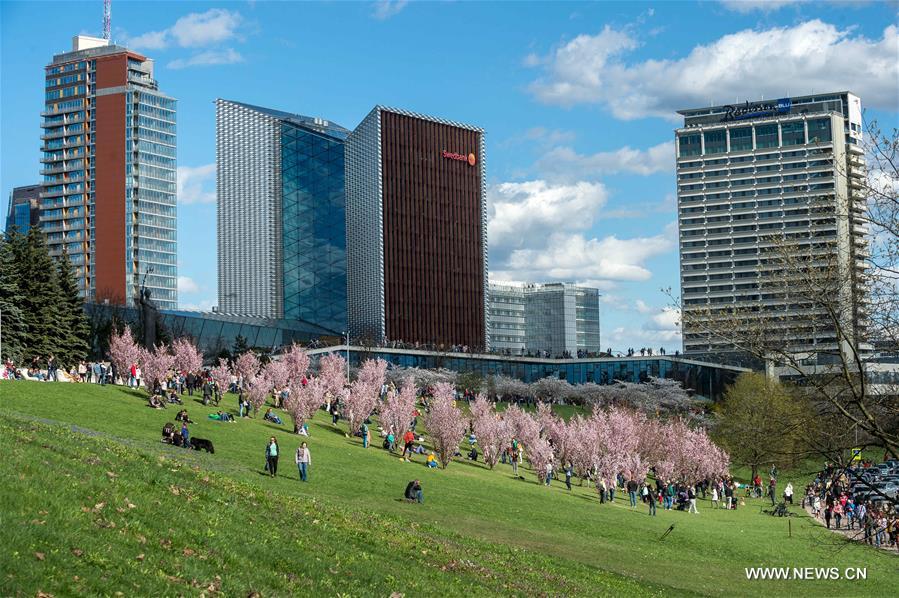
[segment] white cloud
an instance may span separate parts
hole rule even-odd
[[[667,342],[678,341],[681,339],[680,320],[680,311],[671,307],[664,307],[660,312],[652,316],[649,321],[644,322],[641,330],[645,333],[641,336],[651,342]]]
[[[638,312],[643,314],[650,313],[655,310],[648,305],[641,299],[637,299],[635,302],[634,307]]]
[[[372,16],[378,20],[386,20],[402,11],[409,2],[406,0],[377,0],[374,4],[372,12]]]
[[[510,255],[506,264],[499,264],[498,269],[511,271],[521,279],[532,280],[554,279],[559,280],[574,280],[588,278],[628,281],[644,281],[652,277],[644,262],[653,257],[671,251],[675,245],[670,235],[664,234],[651,237],[640,237],[628,239],[620,239],[613,235],[602,238],[586,238],[581,234],[555,233],[548,238],[545,246],[538,249],[515,249]]]
[[[214,184],[216,171],[215,162],[197,167],[180,166],[177,170],[177,199],[180,204],[211,203],[216,202],[216,191],[207,189],[209,184]]]
[[[799,5],[808,1],[806,0],[719,0],[724,7],[730,10],[744,14],[755,11],[759,11],[767,13],[777,11],[787,6],[794,5]]]
[[[135,49],[163,49],[173,46],[192,48],[219,44],[237,37],[239,28],[244,20],[239,12],[215,8],[202,13],[191,13],[180,18],[169,28],[159,31],[151,31],[135,37],[126,38],[127,45]]]
[[[843,29],[816,19],[791,26],[755,30],[749,29],[726,35],[706,45],[695,46],[684,58],[628,61],[626,56],[639,45],[637,36],[627,31],[616,31],[607,26],[597,35],[580,35],[546,57],[543,75],[531,84],[531,90],[542,102],[567,106],[582,103],[604,104],[617,118],[625,120],[654,116],[677,120],[676,109],[765,97],[769,98],[849,89],[859,94],[869,106],[895,110],[899,100],[896,83],[899,78],[899,63],[896,59],[896,49],[899,44],[899,26],[888,25],[880,39],[868,39],[850,27]]]
[[[179,293],[196,293],[200,291],[200,287],[192,278],[185,276],[178,276],[177,281],[177,288]]]
[[[222,65],[238,63],[244,60],[242,55],[236,51],[230,48],[220,50],[212,50],[201,52],[185,59],[181,58],[170,61],[166,66],[171,69],[175,70],[195,66],[205,66]]]
[[[613,151],[595,153],[588,155],[579,154],[570,147],[560,146],[546,152],[536,163],[536,168],[548,176],[564,180],[575,178],[591,178],[604,175],[623,173],[643,175],[649,175],[662,172],[674,172],[674,141],[667,141],[644,150],[636,149],[626,146]]]
[[[504,183],[493,187],[488,195],[489,212],[488,237],[492,248],[531,247],[536,243],[542,243],[551,232],[562,230],[586,230],[592,226],[596,213],[607,201],[607,191],[601,183],[581,182],[569,185],[552,185],[540,180],[518,183]]]

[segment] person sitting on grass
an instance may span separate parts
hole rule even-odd
[[[190,420],[186,409],[183,409],[176,415],[175,419],[182,422],[187,423],[195,423],[191,420]]]
[[[470,450],[466,457],[468,460],[477,461],[478,456],[478,452],[476,446],[472,445]]]
[[[162,430],[162,442],[172,444],[174,440],[175,431],[173,423],[167,422],[164,426]]]
[[[187,422],[182,420],[181,435],[181,446],[184,448],[190,448],[190,437],[187,425]]]
[[[165,409],[166,405],[160,396],[156,394],[154,394],[149,397],[148,402],[148,406],[155,409]]]
[[[427,467],[432,468],[437,468],[438,466],[437,460],[433,452],[431,452],[428,456],[426,462]]]
[[[264,419],[272,422],[278,425],[282,425],[284,423],[278,415],[274,413],[270,406],[264,414]]]
[[[423,493],[419,480],[413,480],[408,483],[404,493],[405,500],[414,501],[418,503],[423,503]]]
[[[168,402],[172,404],[177,404],[182,405],[183,403],[176,393],[173,391],[169,393],[168,398]]]

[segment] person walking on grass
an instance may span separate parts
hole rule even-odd
[[[362,439],[363,443],[363,448],[368,448],[370,440],[370,435],[369,428],[367,424],[363,422],[360,429]]]
[[[688,513],[699,514],[696,506],[697,498],[696,494],[695,487],[691,486],[688,488],[688,492],[689,506]]]
[[[720,507],[718,493],[717,485],[713,485],[711,489],[712,491],[711,503],[715,509],[719,509]]]
[[[658,497],[658,493],[654,486],[650,485],[647,485],[649,512],[649,516],[656,516],[656,510]]]
[[[636,509],[637,505],[637,492],[639,487],[637,482],[632,479],[626,483],[626,487],[630,499],[630,503],[631,509]]]
[[[297,449],[295,459],[298,469],[301,481],[306,483],[308,474],[307,468],[311,465],[311,455],[306,442],[303,442]]]
[[[279,453],[279,449],[276,437],[271,437],[266,449],[266,462],[267,468],[271,477],[275,477],[277,473],[277,469]]]
[[[407,453],[410,460],[411,460],[413,452],[412,451],[415,439],[415,435],[411,430],[407,430],[403,436],[404,448],[400,459],[406,458]]]
[[[569,462],[565,468],[565,483],[568,490],[571,491],[572,489],[571,482],[573,471],[573,465]]]

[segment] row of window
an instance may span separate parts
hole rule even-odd
[[[769,148],[794,146],[809,143],[822,143],[832,141],[831,123],[830,119],[813,119],[743,127],[682,134],[678,135],[678,157],[722,154],[727,152],[746,151]]]

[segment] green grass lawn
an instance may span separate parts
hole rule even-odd
[[[620,495],[614,505],[600,505],[593,488],[538,485],[529,471],[524,481],[512,478],[507,465],[490,472],[483,464],[455,461],[445,470],[428,470],[419,462],[406,463],[378,448],[362,449],[359,439],[345,437],[345,423],[335,430],[322,412],[310,423],[311,481],[301,484],[291,457],[301,438],[258,418],[223,424],[205,418],[213,409],[190,401],[191,435],[213,440],[217,454],[194,453],[158,443],[160,428],[176,414],[174,406],[165,411],[148,409],[144,393],[121,388],[86,385],[4,382],[0,384],[0,429],[3,520],[0,533],[0,595],[33,595],[40,591],[56,594],[197,594],[219,589],[229,595],[303,593],[365,595],[559,594],[576,595],[699,594],[890,595],[899,584],[899,558],[835,538],[802,514],[789,520],[761,514],[762,501],[751,500],[736,512],[717,511],[701,500],[698,515],[659,511],[659,517],[649,518],[644,507],[632,513]],[[747,581],[744,566],[868,567],[867,581]],[[263,473],[265,440],[274,433],[283,449],[279,477],[272,479]],[[421,478],[426,502],[420,506],[399,500],[407,481]],[[237,398],[228,395],[222,405],[234,409]],[[659,537],[674,523],[675,529],[663,541]]]

